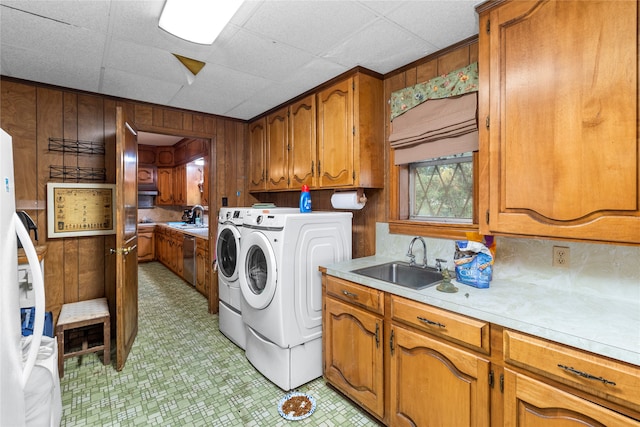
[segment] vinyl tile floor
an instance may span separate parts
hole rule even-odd
[[[157,262],[139,265],[139,324],[138,333],[123,371],[115,371],[115,353],[112,353],[113,366],[102,365],[102,355],[91,354],[65,360],[64,376],[61,380],[63,414],[61,426],[145,426],[150,425],[173,426],[315,426],[322,427],[341,426],[378,426],[376,422],[349,401],[327,386],[321,377],[295,389],[315,397],[316,411],[308,418],[296,421],[286,420],[278,414],[278,403],[287,394],[261,375],[245,358],[244,352],[219,332],[217,315],[208,314],[206,300],[198,292]]]

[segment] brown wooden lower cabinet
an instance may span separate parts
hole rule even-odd
[[[603,426],[620,427],[638,427],[640,422],[595,403],[529,377],[509,370],[505,370],[505,388],[504,392],[505,404],[505,426],[532,427],[544,426],[563,427],[599,427]]]
[[[399,426],[458,426],[489,427],[490,423],[489,377],[490,363],[468,351],[462,350],[439,339],[394,324],[391,329],[390,366],[390,425]]]
[[[465,316],[384,292],[323,273],[323,323],[324,375],[327,382],[383,423],[390,426],[522,427],[545,426],[563,427],[604,426],[640,427],[640,367],[617,361]]]
[[[155,239],[154,226],[149,227],[147,226],[140,226],[138,230],[138,262],[142,262],[153,261],[155,258]]]
[[[384,418],[383,346],[382,340],[383,321],[382,317],[342,302],[332,298],[326,298],[324,305],[325,309],[324,354],[324,375],[329,382],[380,419]]]
[[[205,296],[208,296],[209,290],[209,263],[208,261],[209,257],[208,240],[201,238],[196,238],[196,288],[199,292]]]
[[[156,259],[183,279],[183,245],[184,233],[166,226],[160,225],[156,227],[155,241]],[[207,239],[196,237],[196,280],[195,287],[201,294],[208,298],[210,277],[209,250]]]

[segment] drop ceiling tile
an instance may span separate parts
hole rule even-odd
[[[316,55],[324,53],[350,35],[376,18],[373,12],[354,1],[265,1],[245,24],[244,28],[270,39],[277,40]]]
[[[67,59],[61,57],[55,52],[40,52],[35,55],[33,51],[9,46],[2,46],[2,61],[3,65],[2,74],[22,79],[86,91],[99,92],[100,70],[99,64],[88,64],[84,62],[76,62],[71,67]]]
[[[319,58],[317,58],[292,72],[286,82],[274,84],[254,96],[256,101],[262,103],[267,104],[278,105],[306,92],[327,81],[349,70],[347,67]]]
[[[180,89],[181,85],[160,80],[153,79],[149,77],[111,68],[105,68],[101,88],[101,93],[118,97],[165,105],[168,105],[170,100],[175,94]]]
[[[255,93],[263,90],[274,83],[266,79],[248,74],[241,73],[215,64],[207,64],[194,80],[193,84],[184,86],[174,97],[171,105],[194,110],[193,104],[206,107],[203,111],[209,111],[214,114],[224,115],[232,108],[253,97]]]
[[[111,0],[73,1],[66,0],[46,1],[11,1],[3,0],[1,5],[9,7],[1,9],[3,14],[10,8],[18,9],[35,17],[38,16],[42,19],[46,19],[104,33],[107,33],[109,12]]]
[[[391,20],[440,49],[444,48],[478,33],[478,18],[474,8],[478,1],[456,0],[435,0],[433,1],[408,1],[400,8],[389,12],[387,19]]]
[[[104,65],[107,68],[117,69],[159,80],[181,84],[185,83],[184,71],[185,67],[168,51],[152,47],[141,45],[125,40],[113,38],[110,43],[105,56]]]
[[[225,48],[208,57],[207,61],[233,69],[275,81],[280,81],[292,71],[310,61],[315,57],[304,52],[274,40],[269,40],[255,35],[245,30],[239,30],[225,46]]]
[[[397,68],[399,64],[404,65],[435,51],[435,47],[429,44],[389,22],[380,19],[342,43],[326,55],[325,59],[337,62],[349,68],[359,65],[377,72],[383,74]]]

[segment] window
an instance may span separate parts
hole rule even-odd
[[[414,220],[444,223],[471,224],[473,219],[474,195],[473,169],[472,152],[429,160],[422,162],[409,164],[409,219]]]

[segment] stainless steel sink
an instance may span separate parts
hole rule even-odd
[[[438,284],[443,278],[442,274],[435,269],[430,267],[424,268],[420,266],[410,266],[407,262],[395,261],[378,265],[363,268],[351,271],[354,273],[414,289],[419,290]]]

